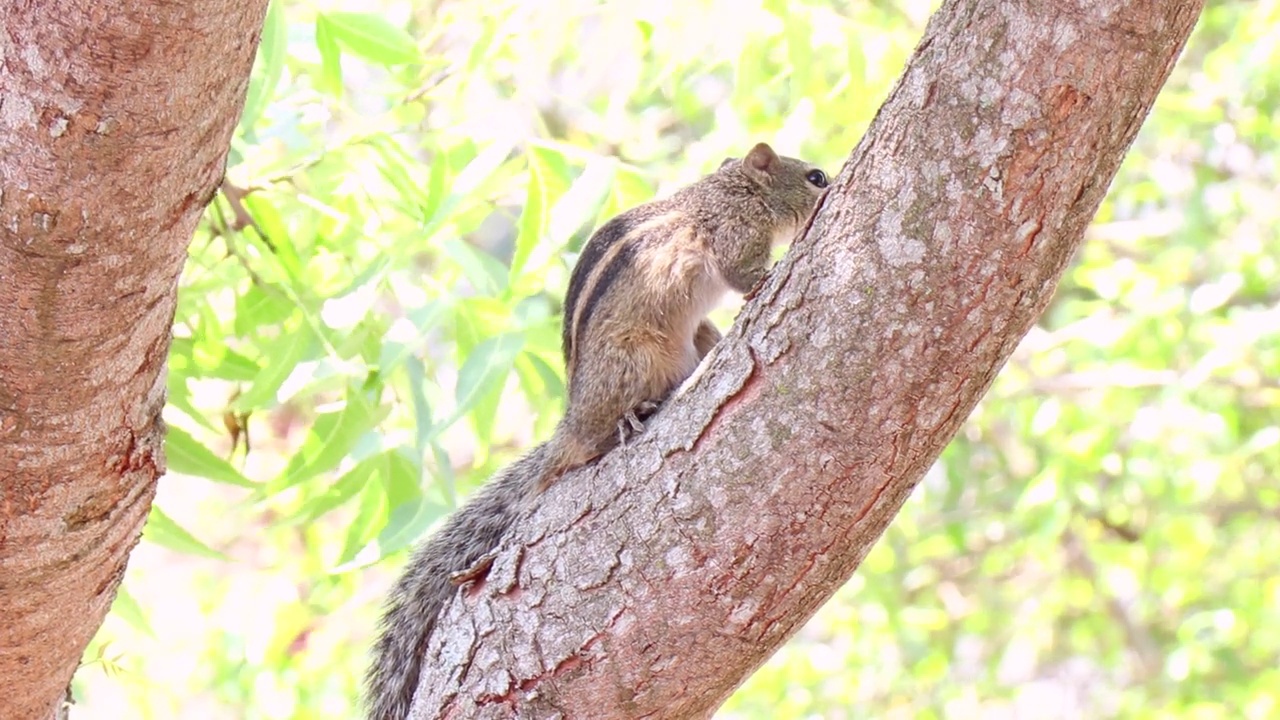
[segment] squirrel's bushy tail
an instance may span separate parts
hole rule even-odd
[[[418,548],[390,593],[366,678],[366,704],[368,720],[403,720],[408,716],[419,679],[423,655],[440,611],[458,589],[449,581],[452,574],[469,569],[484,555],[495,548],[523,508],[524,502],[541,476],[545,446],[539,446],[500,472],[450,517],[440,529]]]

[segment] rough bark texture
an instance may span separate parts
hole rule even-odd
[[[486,581],[450,605],[429,644],[412,718],[706,718],[846,581],[972,409],[1047,302],[1202,8],[1200,0],[952,0],[937,13],[899,83],[836,182],[806,237],[797,242],[748,306],[693,392],[666,408],[639,442],[554,486],[542,506],[504,544]]]
[[[8,0],[0,12],[0,632],[0,718],[53,718],[83,650],[106,614],[146,517],[158,477],[162,472],[164,376],[178,277],[198,216],[221,180],[230,138],[242,105],[267,0],[208,0],[196,4],[146,0]]]

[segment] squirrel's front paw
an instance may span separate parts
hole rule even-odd
[[[624,447],[629,439],[639,434],[645,430],[645,422],[657,412],[661,405],[657,402],[647,400],[639,403],[625,414],[617,423],[619,442]]]

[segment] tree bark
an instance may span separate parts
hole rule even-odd
[[[935,14],[900,81],[839,176],[811,226],[756,293],[691,393],[670,403],[639,441],[562,480],[502,546],[487,578],[450,604],[428,647],[412,718],[706,718],[846,581],[969,413],[1045,306],[1200,13],[1203,0],[950,0]]]
[[[179,275],[194,228],[223,175],[230,138],[242,106],[267,0],[210,0],[197,4],[134,0],[8,0],[0,24],[0,678],[0,718],[53,718],[84,649],[106,615],[144,522],[164,463],[162,455],[165,367]]]

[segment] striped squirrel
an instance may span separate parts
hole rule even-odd
[[[422,657],[438,614],[463,582],[482,577],[502,536],[552,482],[568,470],[586,464],[643,429],[643,422],[690,376],[721,335],[705,316],[729,289],[746,294],[764,277],[773,245],[789,241],[805,224],[829,182],[825,172],[810,164],[776,154],[767,144],[759,143],[742,159],[726,159],[717,171],[666,198],[630,209],[601,226],[586,243],[571,275],[564,307],[562,337],[568,396],[566,411],[549,440],[500,471],[415,552],[389,596],[367,677],[366,702],[369,720],[402,720],[408,715],[419,678]]]

